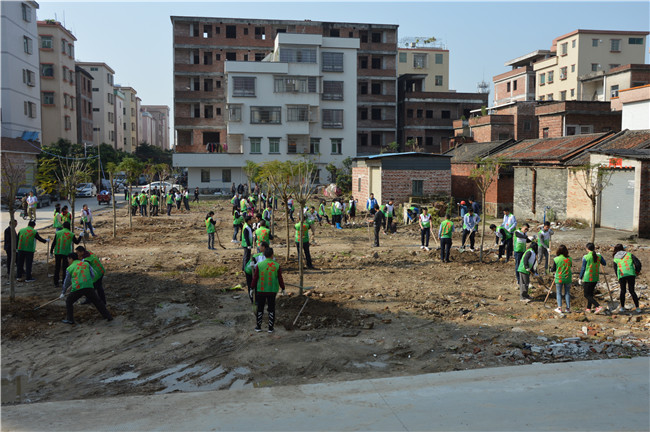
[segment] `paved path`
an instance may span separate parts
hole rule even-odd
[[[241,390],[124,397],[2,406],[2,430],[119,430],[123,431],[172,430],[198,431],[209,430],[389,430],[393,431],[430,430],[623,430],[650,431],[649,358],[605,360],[495,368],[369,380]]]

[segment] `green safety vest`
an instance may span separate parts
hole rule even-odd
[[[601,254],[596,254],[598,259],[594,262],[593,254],[590,252],[583,256],[586,262],[586,266],[585,271],[583,277],[583,282],[598,282],[599,280]]]
[[[505,240],[509,240],[513,235],[508,230],[501,226],[497,228],[497,230],[501,230],[502,235],[506,236],[505,237]]]
[[[247,207],[247,203],[245,198],[244,200],[243,197],[240,201],[240,209],[242,212],[246,211]]]
[[[131,200],[131,205],[133,206],[137,206],[138,204],[138,195],[133,195],[132,199]]]
[[[169,204],[173,204],[174,198],[173,200],[173,196],[170,192],[168,195],[167,193],[166,203]]]
[[[267,207],[264,211],[262,215],[263,219],[267,221],[268,222],[270,222],[271,218],[271,213],[272,211],[270,207]]]
[[[233,226],[236,226],[242,224],[244,220],[244,217],[237,212],[235,212],[235,214],[233,216]]]
[[[158,196],[156,195],[152,195],[151,199],[151,203],[153,206],[157,206],[158,204]]]
[[[543,236],[541,239],[539,236],[539,234],[545,234],[544,230],[543,229],[540,229],[539,233],[538,231],[538,243],[541,247],[542,245],[547,249],[548,249],[550,244],[550,239],[548,240],[543,240]]]
[[[233,197],[230,201],[233,206],[236,205],[236,202],[238,198],[235,196],[233,196]]]
[[[63,255],[67,256],[68,254],[72,253],[73,249],[73,242],[74,234],[69,230],[64,228],[56,232],[55,237],[55,242],[54,251],[55,255]]]
[[[527,244],[525,237],[524,239],[520,238],[515,235],[514,238],[514,246],[513,248],[514,252],[525,252],[526,250],[526,242]],[[520,230],[516,230],[515,233],[519,233],[523,234],[524,233]]]
[[[524,255],[520,261],[519,265],[517,269],[517,270],[519,273],[530,274],[530,271],[526,269],[525,264],[524,258],[526,253],[530,251],[532,252],[532,249],[529,248],[525,250]]]
[[[248,224],[244,222],[241,235],[241,244],[243,248],[251,247],[252,245],[247,243],[246,236],[245,237],[244,232],[249,226]]]
[[[206,227],[207,231],[208,234],[216,232],[215,231],[215,227],[213,223],[211,223],[211,218],[207,218],[205,222]]]
[[[561,255],[554,258],[554,260],[556,267],[555,279],[555,283],[566,284],[571,283],[572,275],[571,271],[572,267],[572,258]]]
[[[66,271],[70,273],[72,282],[71,287],[71,293],[81,289],[90,288],[94,287],[90,272],[90,264],[83,261],[75,260],[71,265],[67,267]]]
[[[252,255],[250,260],[249,260],[244,268],[245,273],[249,275],[253,275],[253,265],[256,261],[256,258],[261,255],[263,254],[261,252]]]
[[[453,226],[453,222],[448,219],[445,219],[441,224],[441,228],[442,228],[440,237],[443,238],[451,238],[452,236]]]
[[[145,194],[140,194],[139,199],[140,206],[141,205],[145,205],[147,202],[147,195]]]
[[[89,263],[94,270],[94,274],[93,283],[97,282],[105,273],[105,269],[103,265],[97,256],[90,252],[89,253],[90,255],[83,260]]]
[[[17,250],[27,252],[35,252],[35,238],[37,234],[37,229],[30,227],[25,227],[19,231],[18,236],[18,245]]]
[[[57,220],[57,216],[61,215],[60,214],[59,212],[55,212],[54,215],[53,222],[53,226],[55,229],[60,228],[62,228],[62,222],[60,222]]]
[[[334,201],[331,206],[331,214],[334,215],[339,215],[341,214],[341,210],[335,206]]]
[[[308,243],[309,241],[309,230],[310,226],[306,222],[302,224],[303,228],[302,227],[303,232],[302,233],[302,243]],[[295,236],[295,242],[299,243],[300,242],[300,228],[301,224],[297,223],[294,227],[296,231]]]
[[[62,213],[60,214],[61,218],[61,224],[62,224],[65,222],[71,222],[71,213],[67,212],[69,213]],[[64,225],[60,225],[62,226]]]
[[[257,264],[258,272],[258,281],[256,289],[259,292],[273,292],[277,293],[279,290],[279,285],[277,273],[280,266],[275,260],[267,259]]]
[[[620,259],[614,259],[614,263],[618,266],[618,278],[620,279],[624,277],[631,276],[636,276],[636,270],[633,263],[632,256],[629,252],[625,254],[624,258]]]
[[[427,213],[428,218],[426,221],[422,220],[422,216],[424,216],[425,215],[420,215],[420,221],[422,225],[422,227],[427,228],[429,228],[431,223],[431,216],[428,214]],[[385,212],[384,213],[385,215]]]
[[[323,203],[322,202],[319,206],[318,214],[322,216],[325,215],[325,207]]]
[[[269,242],[270,235],[270,231],[268,228],[264,227],[260,227],[255,231],[256,241],[256,246],[259,247],[262,241],[263,242]]]

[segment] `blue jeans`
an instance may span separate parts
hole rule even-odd
[[[556,283],[556,297],[558,308],[561,308],[562,304],[562,295],[564,295],[567,310],[570,308],[570,290],[571,284],[569,283],[561,284],[563,283]],[[564,293],[562,293],[562,288],[564,288]]]
[[[519,284],[520,280],[518,269],[521,260],[524,254],[524,252],[514,252],[515,267],[515,271],[517,284]]]

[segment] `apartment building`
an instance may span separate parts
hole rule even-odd
[[[93,121],[92,98],[92,90],[93,76],[83,68],[75,65],[76,97],[76,111],[77,133],[77,143],[85,145],[93,145]]]
[[[493,81],[494,92],[493,105],[497,106],[514,102],[534,101],[536,88],[536,75],[533,67],[538,62],[549,58],[555,54],[549,50],[537,50],[509,61],[503,65],[507,67],[512,67],[510,71],[494,76]]]
[[[141,120],[139,124],[140,128],[140,136],[142,140],[142,143],[153,143],[155,139],[155,125],[154,120],[152,114],[146,111],[142,111],[140,116]]]
[[[150,144],[165,150],[170,150],[170,110],[169,106],[163,105],[141,105],[142,110],[147,112],[151,115],[154,122],[154,135],[148,140],[142,140],[142,142],[147,142]]]
[[[140,142],[138,131],[138,115],[139,111],[137,109],[137,91],[132,87],[116,85],[116,89],[120,91],[124,96],[124,105],[122,113],[123,115],[124,151],[131,153],[135,152],[137,146]]]
[[[593,72],[580,77],[580,86],[582,90],[583,100],[594,101],[609,101],[618,96],[621,90],[650,84],[650,65],[646,64],[627,64],[612,69],[606,72],[604,71]]]
[[[40,140],[41,126],[40,79],[37,20],[35,11],[40,7],[35,1],[11,2],[5,1],[0,3],[1,21],[1,97],[2,101],[1,118],[1,137],[15,138],[24,136],[28,139]]]
[[[188,167],[188,183],[190,187],[229,189],[232,182],[243,183],[247,180],[242,168],[248,160],[259,163],[271,160],[289,160],[300,161],[305,155],[317,165],[319,179],[325,172],[325,166],[330,163],[340,166],[345,158],[356,156],[357,116],[357,53],[360,43],[358,38],[324,37],[318,34],[297,34],[281,33],[276,35],[274,51],[261,62],[230,61],[225,64],[226,89],[226,139],[224,144],[214,135],[204,135],[207,139],[207,154],[174,153],[174,166]],[[205,105],[191,107],[207,118],[214,117],[216,106]]]
[[[581,78],[593,73],[610,71],[622,65],[644,63],[645,56],[647,31],[614,31],[592,30],[576,30],[553,40],[551,50],[555,55],[534,64],[533,69],[537,75],[536,86],[536,100],[592,100],[594,94],[586,94],[581,82]]]
[[[445,92],[449,91],[449,51],[441,48],[437,48],[417,47],[414,42],[410,48],[398,48],[398,76],[408,75],[415,76],[422,75],[422,79],[419,91],[428,92]]]
[[[116,141],[115,134],[115,105],[114,101],[115,97],[114,90],[114,70],[104,62],[77,62],[76,64],[86,70],[93,76],[92,91],[93,127],[93,144],[97,146],[102,143],[108,144],[112,146],[116,149],[123,147],[123,141]]]
[[[277,34],[286,33],[319,35],[325,37],[358,39],[361,47],[357,52],[357,145],[357,153],[378,153],[382,147],[396,139],[396,87],[397,25],[278,20],[189,17],[171,16],[174,38],[174,100],[176,151],[180,153],[207,153],[210,142],[226,145],[226,83],[224,79],[224,68],[226,61],[260,62],[274,50],[274,42]],[[362,118],[362,112],[374,110],[380,115],[379,119]],[[204,105],[212,105],[212,118],[205,118]]]
[[[116,149],[131,153],[130,145],[127,146],[126,135],[127,125],[126,121],[127,117],[125,107],[125,94],[118,88],[114,88],[113,93],[113,117],[114,121],[113,128],[113,134],[116,145]]]

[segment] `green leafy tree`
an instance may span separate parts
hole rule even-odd
[[[91,174],[91,170],[85,159],[80,159],[62,158],[59,160],[60,166],[60,173],[57,174],[62,195],[69,203],[71,208],[71,231],[74,232],[75,216],[75,206],[77,187],[80,184],[89,181]]]
[[[483,262],[483,249],[484,245],[486,221],[485,214],[486,193],[491,185],[498,177],[499,171],[505,164],[503,158],[492,158],[488,157],[483,159],[477,158],[476,163],[476,167],[471,171],[470,176],[474,181],[481,194],[483,207],[482,223],[481,246],[480,244],[479,258],[480,262]]]

